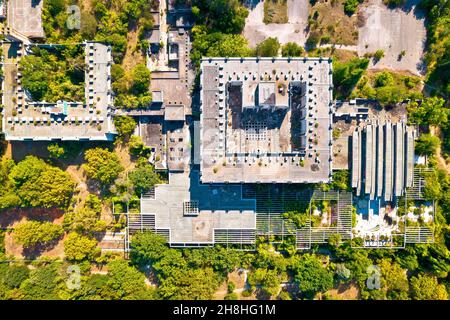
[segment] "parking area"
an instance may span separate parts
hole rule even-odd
[[[364,26],[359,29],[358,52],[361,56],[369,52],[373,52],[379,49],[384,50],[385,55],[378,63],[369,65],[369,68],[382,69],[408,70],[418,75],[424,73],[424,66],[422,62],[422,57],[426,39],[426,32],[424,15],[416,9],[416,5],[421,1],[417,0],[408,0],[404,8],[390,9],[383,4],[382,0],[370,0],[368,4],[362,8],[366,21]],[[399,57],[402,51],[406,52],[403,57]]]

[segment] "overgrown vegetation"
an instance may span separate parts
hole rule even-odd
[[[80,43],[85,40],[92,40],[111,44],[115,64],[112,68],[113,89],[117,95],[116,100],[116,105],[121,107],[130,108],[147,107],[151,102],[151,94],[149,93],[150,73],[143,62],[146,49],[148,45],[147,36],[153,25],[151,10],[157,8],[159,2],[152,0],[111,0],[105,1],[93,0],[88,8],[81,5],[81,1],[57,0],[44,1],[43,14],[43,26],[49,43]],[[78,5],[81,9],[81,29],[68,29],[66,22],[70,15],[66,10],[68,3]],[[128,51],[130,55],[135,52],[140,52],[141,59],[129,59],[126,65],[123,63]],[[137,43],[133,47],[128,39],[129,33],[137,33]],[[70,70],[70,68],[64,68],[61,70]]]
[[[20,66],[22,70],[23,82],[23,86],[31,95],[34,101],[56,102],[59,100],[78,102],[84,103],[85,99],[84,94],[85,63],[84,50],[84,46],[71,45],[63,47],[44,48],[38,47],[33,47],[32,53],[24,57],[20,61]]]
[[[409,99],[413,101],[422,98],[420,78],[410,75],[404,75],[389,71],[383,71],[381,72],[371,72],[361,77],[356,86],[356,89],[352,92],[351,97],[357,97],[371,99],[375,99],[383,106],[391,106]]]
[[[347,62],[334,61],[333,66],[333,75],[334,95],[336,99],[346,99],[350,95],[354,88],[365,72],[369,64],[369,60],[364,58],[355,58]]]
[[[288,15],[287,0],[264,0],[264,15],[263,22],[266,24],[273,23],[277,23],[282,24],[288,22]]]
[[[427,39],[428,49],[425,56],[425,60],[427,64],[427,79],[428,89],[433,93],[438,94],[448,99],[450,95],[450,30],[448,26],[450,23],[450,2],[445,0],[425,0],[420,2],[420,6],[425,10],[428,19],[427,28]]]
[[[285,57],[297,57],[301,56],[304,52],[304,51],[303,47],[299,46],[297,43],[293,42],[289,42],[282,46],[282,56]]]
[[[354,0],[340,1],[335,0],[331,1],[313,1],[308,18],[308,29],[309,33],[306,45],[309,50],[313,49],[320,44],[336,44],[353,45],[357,44],[358,38],[358,22],[360,18],[352,14],[356,12],[360,0]]]
[[[151,75],[145,63],[140,63],[135,66],[129,74],[118,64],[113,65],[111,73],[113,81],[113,89],[117,95],[115,98],[115,105],[119,107],[128,108],[142,108],[149,107],[152,101],[151,91],[149,92]]]

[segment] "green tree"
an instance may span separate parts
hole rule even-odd
[[[81,28],[80,30],[83,35],[86,39],[92,39],[94,38],[97,31],[97,21],[95,17],[95,16],[88,12],[82,10],[81,15]]]
[[[102,210],[102,204],[99,198],[93,194],[89,194],[86,199],[84,206],[74,211],[67,212],[64,216],[64,225],[65,229],[70,230],[76,231],[80,233],[89,234],[96,232],[100,232],[105,231],[106,227],[106,222],[100,219],[100,215]]]
[[[324,292],[328,290],[333,287],[333,275],[323,266],[322,262],[319,258],[314,255],[308,254],[304,254],[301,258],[296,265],[293,266],[295,273],[295,282],[298,284],[300,293],[303,297],[310,299],[314,297],[316,293],[320,292]]]
[[[374,54],[374,58],[375,62],[377,62],[382,59],[385,55],[384,50],[378,49],[380,50],[377,50]]]
[[[285,57],[298,57],[302,55],[304,51],[303,48],[296,43],[294,42],[289,42],[282,46],[282,56]]]
[[[236,34],[241,33],[245,25],[245,20],[248,15],[248,10],[237,0],[213,0],[209,1],[199,0],[192,0],[193,12],[195,16],[198,24],[204,24],[210,28],[224,33],[232,33]]]
[[[435,154],[437,149],[440,145],[440,139],[437,137],[430,134],[422,134],[417,141],[415,146],[415,150],[418,154],[423,155],[427,155],[429,156]]]
[[[347,98],[355,86],[361,78],[367,68],[369,63],[369,59],[362,59],[356,58],[346,62],[335,61],[333,64],[333,82],[335,89],[335,95],[339,98]]]
[[[86,259],[91,260],[95,257],[100,254],[100,250],[97,246],[97,240],[79,234],[75,232],[71,232],[67,237],[64,242],[64,251],[66,259],[70,261],[81,261]]]
[[[405,4],[406,0],[383,0],[383,3],[389,6],[394,6],[392,7],[403,5]]]
[[[349,170],[338,170],[333,172],[331,187],[332,188],[336,190],[342,190],[351,191],[350,178],[350,174]]]
[[[392,74],[388,72],[380,72],[382,73],[378,73],[375,78],[375,84],[374,82],[375,87],[381,87],[393,85],[394,81]]]
[[[138,233],[134,235],[131,241],[131,247],[130,258],[132,263],[136,265],[141,266],[150,265],[162,258],[165,253],[168,249],[165,238],[152,232],[148,231],[149,232]]]
[[[211,268],[199,269],[189,269],[176,269],[171,276],[161,280],[161,283],[158,289],[158,293],[163,299],[176,300],[206,300],[211,299],[219,284],[218,279]]]
[[[64,10],[65,10],[66,6],[65,0],[47,0],[45,4],[50,13],[55,16]]]
[[[4,276],[2,280],[5,285],[10,289],[19,288],[23,281],[25,281],[29,276],[30,271],[29,270],[26,265],[10,265],[12,266],[8,266]]]
[[[16,195],[15,188],[13,182],[10,178],[10,173],[15,165],[14,161],[5,157],[0,159],[0,210],[5,208],[16,207],[20,205],[21,201],[17,194]]]
[[[314,30],[309,33],[308,38],[307,38],[305,43],[307,50],[309,50],[316,47],[319,43],[321,39],[321,35],[318,31]]]
[[[114,117],[114,124],[118,133],[118,137],[125,139],[129,139],[130,137],[133,133],[137,125],[135,120],[131,117],[127,116],[116,116],[118,117]]]
[[[140,94],[148,92],[150,83],[150,72],[145,63],[140,63],[133,68],[132,73],[132,89],[134,94]]]
[[[428,200],[433,201],[431,200],[436,200],[440,198],[442,194],[442,187],[440,181],[436,172],[433,172],[425,175],[425,185],[423,189],[423,197]]]
[[[277,57],[278,55],[278,51],[280,47],[280,44],[277,38],[274,38],[270,37],[258,44],[256,48],[256,54],[257,56],[266,57]]]
[[[11,171],[9,177],[13,183],[17,194],[21,199],[21,205],[27,207],[43,207],[47,208],[56,207],[67,207],[73,194],[75,184],[69,174],[58,168],[47,165],[44,161],[33,156],[28,156],[16,165]]]
[[[97,147],[97,148],[90,149],[85,152],[85,160],[87,161],[83,166],[86,173],[89,178],[99,181],[103,185],[107,185],[113,182],[119,175],[123,171],[123,167],[120,162],[120,160],[116,154],[105,149]]]
[[[39,244],[40,245],[45,245],[61,237],[63,233],[62,227],[53,223],[49,222],[27,221],[28,222],[23,222],[17,225],[14,230],[13,237],[16,242],[22,245],[26,248],[34,247]]]
[[[136,135],[132,135],[129,141],[129,150],[132,155],[137,156],[143,155],[144,152],[149,150],[149,148],[146,148],[143,142],[141,137]]]
[[[281,279],[276,270],[267,269],[263,269],[259,268],[250,273],[248,279],[249,284],[253,287],[260,286],[264,293],[271,297],[277,295],[280,290]]]
[[[448,300],[448,295],[445,286],[441,284],[439,284],[436,277],[425,275],[419,275],[416,277],[412,277],[410,281],[411,287],[411,295],[413,299],[418,300]]]
[[[148,191],[152,187],[156,184],[161,182],[159,175],[155,172],[153,166],[149,164],[145,164],[138,167],[129,174],[129,177],[133,184],[135,192],[139,195]]]
[[[192,46],[191,59],[194,64],[198,67],[200,64],[201,57],[245,57],[253,55],[252,51],[248,46],[247,40],[241,35],[229,34],[225,34],[218,32],[210,32],[205,26],[199,25],[193,26],[192,32],[194,39]]]
[[[419,104],[416,102],[412,102],[408,108],[409,117],[409,121],[416,124],[421,125],[432,125],[445,127],[448,123],[448,118],[450,113],[450,109],[445,106],[445,100],[441,98],[437,97],[430,97],[423,100],[421,104]]]
[[[61,283],[61,279],[58,273],[58,269],[56,264],[48,264],[50,265],[43,266],[33,270],[30,273],[30,277],[23,282],[20,287],[20,290],[23,294],[23,298],[26,300],[59,300],[58,287]]]
[[[349,15],[352,15],[357,11],[359,3],[361,3],[365,0],[346,0],[344,3],[344,12]]]
[[[129,266],[127,261],[123,260],[114,260],[108,264],[108,279],[107,283],[109,288],[109,294],[111,298],[117,300],[121,299],[132,300],[147,299],[151,298],[153,294],[152,290],[147,288],[145,284],[145,276],[132,266]]]
[[[379,264],[381,271],[381,288],[385,293],[387,298],[393,300],[404,300],[408,299],[408,294],[409,288],[406,270],[402,269],[397,263],[393,263],[390,259],[383,259]]]

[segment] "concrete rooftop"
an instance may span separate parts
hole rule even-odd
[[[201,160],[201,181],[205,183],[218,183],[222,182],[239,183],[268,183],[272,182],[289,183],[305,183],[328,182],[330,178],[331,166],[331,135],[332,73],[331,60],[318,58],[203,58],[201,65],[201,113],[200,146]]]
[[[31,101],[21,84],[22,77],[19,71],[19,61],[26,52],[22,42],[3,43],[4,64],[3,68],[4,78],[3,87],[4,93],[2,102],[4,106],[3,115],[3,130],[6,140],[111,140],[114,129],[111,117],[112,102],[110,69],[112,61],[111,50],[110,46],[98,43],[85,43],[85,60],[87,68],[85,78],[85,101],[70,101],[54,103]]]

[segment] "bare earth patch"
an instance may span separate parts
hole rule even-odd
[[[352,282],[348,283],[350,284],[342,284],[338,286],[338,288],[330,290],[325,293],[327,295],[333,299],[342,300],[354,300],[359,299],[360,295],[358,287]]]
[[[253,300],[257,299],[253,295],[249,297],[243,297],[242,295],[242,291],[246,290],[245,286],[246,282],[246,277],[244,272],[240,272],[237,270],[228,274],[228,281],[232,282],[235,284],[235,288],[237,288],[233,291],[238,295],[238,299],[241,300]],[[223,282],[220,286],[216,292],[213,297],[214,300],[223,300],[226,294],[228,293],[227,288],[227,282]]]

